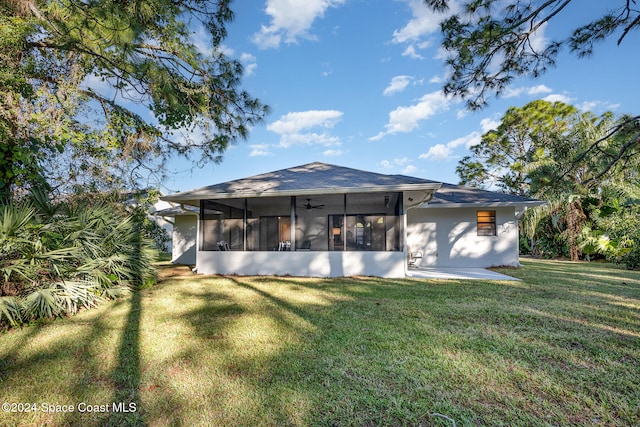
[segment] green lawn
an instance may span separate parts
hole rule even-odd
[[[428,426],[505,425],[640,425],[640,272],[631,272],[609,265],[525,260],[523,269],[503,269],[499,271],[524,280],[507,282],[398,280],[373,278],[323,279],[280,277],[207,277],[191,275],[188,270],[166,269],[167,280],[128,298],[49,324],[0,333],[0,400],[25,411],[24,402],[35,412],[0,413],[0,425],[175,425],[268,426],[293,425],[359,426],[388,425]],[[73,405],[74,412],[50,412],[67,409],[57,405]]]

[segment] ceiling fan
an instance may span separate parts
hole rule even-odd
[[[306,204],[302,206],[309,210],[312,209],[322,209],[324,206],[324,204],[316,205],[312,205],[310,201],[312,200],[309,198],[307,198],[307,204]]]

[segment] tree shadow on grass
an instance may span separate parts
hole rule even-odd
[[[339,425],[448,425],[445,421],[427,415],[435,412],[448,415],[461,425],[484,424],[590,424],[605,423],[633,425],[639,418],[637,413],[638,340],[596,327],[585,320],[597,320],[614,328],[621,325],[589,314],[590,304],[600,306],[599,295],[588,294],[576,300],[569,297],[579,285],[558,289],[555,285],[533,282],[532,289],[483,283],[440,283],[372,278],[323,279],[226,276],[173,281],[155,292],[164,296],[159,305],[151,304],[151,289],[113,305],[121,312],[87,322],[87,344],[72,343],[66,335],[31,359],[20,361],[21,378],[42,361],[50,365],[69,356],[64,346],[77,346],[78,384],[74,393],[77,400],[95,395],[82,389],[89,381],[102,380],[113,399],[137,403],[137,413],[109,413],[99,419],[81,416],[53,419],[58,425]],[[123,325],[109,339],[117,358],[97,379],[91,372],[100,369],[100,359],[89,342],[103,338],[99,332],[110,325],[110,320]],[[172,349],[160,355],[152,355],[154,367],[149,367],[144,346],[148,336]],[[172,335],[147,329],[147,317],[161,311],[163,321],[150,323],[182,335],[172,344]],[[554,290],[553,299],[542,295],[543,288]],[[638,325],[626,324],[631,331],[640,332]]]
[[[602,419],[611,422],[637,420],[638,416],[630,412],[638,401],[632,397],[637,369],[630,365],[639,356],[630,333],[614,329],[620,327],[618,320],[588,313],[580,302],[567,297],[574,287],[556,289],[552,284],[537,284],[530,290],[496,284],[463,282],[440,284],[435,289],[428,283],[383,280],[376,278],[354,278],[312,282],[295,278],[265,278],[257,284],[252,278],[232,278],[239,287],[252,290],[284,311],[290,311],[312,323],[318,330],[313,339],[318,347],[314,364],[307,366],[310,377],[304,379],[305,369],[300,369],[300,383],[316,384],[327,382],[340,385],[327,389],[326,395],[335,397],[334,409],[338,412],[351,409],[354,413],[380,410],[390,418],[369,417],[369,421],[393,420],[410,425],[417,424],[421,408],[428,408],[430,403],[415,394],[417,389],[435,389],[443,399],[434,406],[454,411],[457,419],[491,424],[497,420],[525,423],[526,419],[539,421],[544,414],[542,409],[546,404],[558,412],[554,420],[560,423],[592,423]],[[289,302],[278,286],[324,291],[349,297],[320,312]],[[304,365],[308,348],[293,347],[287,356],[288,363]],[[282,386],[282,380],[273,375],[265,381],[275,389]],[[328,407],[325,398],[313,410],[316,416]],[[278,373],[283,360],[272,360],[272,373]],[[396,412],[391,402],[401,402],[409,410]],[[585,318],[601,318],[605,326],[584,322]],[[409,387],[399,391],[394,380],[401,378]],[[603,409],[612,404],[621,412],[608,414]],[[418,368],[426,361],[436,375]],[[585,401],[598,402],[595,408],[580,407]],[[620,374],[607,373],[607,366],[615,366]],[[598,388],[585,387],[585,381],[601,384]],[[355,394],[345,399],[341,390],[351,390]],[[332,420],[333,414],[325,418],[311,418],[318,422]],[[541,296],[541,291],[555,295],[551,299]],[[591,301],[597,301],[599,296],[587,295]],[[579,317],[566,316],[567,310]],[[269,290],[269,281],[274,285],[273,292]],[[487,408],[495,413],[487,417]],[[533,311],[528,306],[540,308]]]
[[[129,301],[129,310],[124,328],[121,337],[120,345],[118,351],[118,362],[112,374],[112,380],[115,387],[115,393],[109,409],[109,415],[105,421],[105,425],[122,426],[139,426],[146,425],[144,417],[144,409],[140,394],[141,377],[140,354],[140,328],[142,307],[140,290],[136,290],[132,295]]]

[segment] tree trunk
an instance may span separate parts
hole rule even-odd
[[[568,204],[567,209],[567,224],[568,244],[569,254],[571,261],[578,261],[579,259],[580,252],[578,244],[578,238],[582,224],[582,218],[584,215],[578,201],[573,201]]]

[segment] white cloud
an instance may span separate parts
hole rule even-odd
[[[577,105],[577,108],[581,111],[601,112],[602,111],[613,111],[617,110],[620,106],[620,104],[616,104],[608,102],[598,101],[585,101]]]
[[[524,94],[531,96],[535,96],[543,94],[547,94],[552,92],[552,89],[543,84],[531,87],[525,87],[511,88],[507,89],[503,95],[504,98],[511,98],[520,96]]]
[[[540,26],[538,30],[533,33],[529,38],[528,46],[530,46],[532,50],[536,52],[540,52],[544,50],[548,44],[548,38],[544,35],[547,27],[547,21]]]
[[[474,145],[478,144],[481,140],[481,133],[476,131],[469,134],[459,138],[453,140],[446,144],[450,148],[456,148],[463,145],[467,149]]]
[[[321,72],[321,76],[324,77],[326,77],[330,76],[333,72],[333,70],[329,68],[324,71]]]
[[[340,145],[341,143],[338,137],[332,136],[325,132],[318,133],[310,131],[317,128],[326,129],[332,129],[341,118],[344,113],[334,110],[309,110],[309,111],[289,113],[283,116],[278,120],[268,125],[266,129],[280,135],[280,147],[287,147],[299,144]]]
[[[481,139],[481,135],[479,132],[475,131],[467,135],[450,141],[446,144],[437,144],[429,148],[427,152],[419,155],[420,160],[421,159],[438,161],[436,160],[448,160],[457,157],[453,155],[453,150],[458,147],[463,146],[468,149],[468,148],[479,143]]]
[[[210,56],[212,52],[211,36],[205,28],[204,26],[200,25],[195,28],[195,30],[191,36],[191,41],[198,51],[198,52],[204,56]]]
[[[413,173],[417,171],[417,168],[413,165],[409,165],[402,170],[402,174],[409,174]]]
[[[402,106],[397,108],[389,113],[389,121],[385,126],[385,130],[374,136],[369,139],[373,141],[382,139],[384,136],[399,133],[405,133],[410,132],[417,128],[420,122],[442,111],[446,111],[452,101],[440,91],[425,94],[416,104],[409,106]]]
[[[483,134],[495,129],[499,126],[500,122],[493,116],[481,120],[480,125],[483,132],[474,131],[462,137],[452,140],[445,144],[437,144],[429,148],[428,151],[419,155],[419,159],[432,160],[447,160],[457,157],[453,155],[454,149],[463,146],[467,149],[480,143]]]
[[[250,154],[249,155],[250,157],[265,156],[269,156],[274,154],[269,150],[270,145],[266,144],[257,144],[253,145],[249,145],[252,150]]]
[[[310,111],[288,113],[275,122],[267,126],[267,129],[280,134],[295,133],[307,129],[319,126],[326,128],[332,128],[341,118],[344,113],[334,110],[308,110]]]
[[[332,136],[326,133],[293,133],[291,134],[282,134],[280,140],[279,147],[286,148],[296,145],[312,145],[335,146],[341,145],[340,139],[338,137]]]
[[[440,84],[444,83],[445,82],[445,78],[442,76],[433,76],[429,81],[429,83]]]
[[[470,112],[467,108],[463,108],[456,111],[456,117],[459,121],[460,120],[466,117]]]
[[[399,166],[404,166],[411,162],[411,161],[412,160],[407,157],[402,157],[404,158],[396,158],[392,160],[384,160],[379,163],[383,168],[389,170]]]
[[[247,53],[242,53],[240,57],[240,61],[242,64],[244,68],[244,73],[247,77],[248,76],[252,75],[257,67],[256,58],[254,55]]]
[[[497,129],[501,122],[499,119],[499,115],[498,115],[491,117],[482,119],[480,122],[482,130],[482,133],[484,133]]]
[[[201,55],[208,57],[213,54],[213,47],[211,41],[211,36],[205,28],[205,27],[201,25],[196,27],[191,36],[191,41]],[[241,53],[239,60],[242,64],[244,68],[244,74],[247,76],[251,76],[257,67],[255,56],[248,53]],[[227,57],[232,57],[235,55],[235,51],[231,48],[223,44],[218,46],[218,50]]]
[[[396,44],[420,40],[423,36],[432,34],[440,31],[440,22],[447,15],[434,12],[430,8],[426,6],[424,0],[409,0],[408,3],[412,13],[412,18],[403,28],[394,31],[392,42]],[[455,7],[455,2],[451,2],[451,6]]]
[[[331,7],[337,7],[344,3],[345,0],[309,0],[303,1],[281,0],[267,0],[267,4],[265,12],[272,19],[268,26],[262,25],[261,30],[253,35],[252,41],[261,48],[266,49],[279,47],[282,42],[289,43],[295,43],[300,39],[315,39],[309,32],[309,31],[315,20],[323,17],[327,9]]]
[[[330,149],[323,152],[324,157],[325,156],[340,156],[345,153],[343,152],[345,151],[338,149]]]
[[[582,111],[589,111],[593,110],[599,105],[599,101],[585,101],[583,102],[577,106],[578,109]]]
[[[412,163],[411,165],[412,160],[407,157],[397,158],[390,160],[382,160],[379,164],[386,172],[399,171],[403,174],[409,174],[413,173],[418,170]]]
[[[529,95],[536,95],[550,93],[552,92],[552,89],[543,84],[528,88],[527,93]]]
[[[391,42],[395,44],[408,44],[401,55],[415,59],[424,59],[424,56],[419,53],[419,51],[427,48],[433,44],[431,40],[424,40],[424,38],[440,31],[440,22],[448,16],[456,12],[459,8],[457,0],[451,0],[449,3],[449,10],[444,13],[435,12],[425,4],[424,0],[407,0],[408,5],[412,13],[412,17],[405,26],[394,31]]]
[[[429,148],[428,152],[419,155],[419,159],[436,160],[445,160],[450,158],[452,152],[452,148],[446,145],[442,144],[437,144]]]
[[[104,77],[99,77],[94,74],[90,73],[85,76],[80,84],[80,88],[87,89],[89,88],[98,93],[108,98],[111,98],[115,92],[112,85],[108,79]]]
[[[229,57],[233,56],[235,53],[234,49],[231,48],[223,44],[220,44],[218,48],[219,52],[228,57]]]
[[[383,95],[389,96],[396,93],[403,91],[410,84],[413,79],[412,77],[403,75],[393,77],[388,87],[383,91]]]
[[[261,28],[260,32],[254,34],[252,38],[253,43],[263,49],[278,48],[280,45],[282,40],[282,36],[276,32],[278,29],[271,27],[265,27],[264,24]]]
[[[573,102],[574,98],[569,97],[568,95],[560,94],[552,94],[542,99],[545,101],[550,102],[561,102],[566,104],[570,104]]]
[[[208,30],[202,25],[197,25],[191,34],[190,41],[200,54],[206,57],[208,57],[212,55],[214,51],[214,47],[212,41],[212,37]],[[220,44],[215,48],[221,53],[226,56],[230,57],[234,55],[234,50],[225,44]]]
[[[411,44],[412,45],[407,46],[401,55],[409,57],[413,59],[424,59],[423,55],[418,54],[416,50],[415,45]]]

